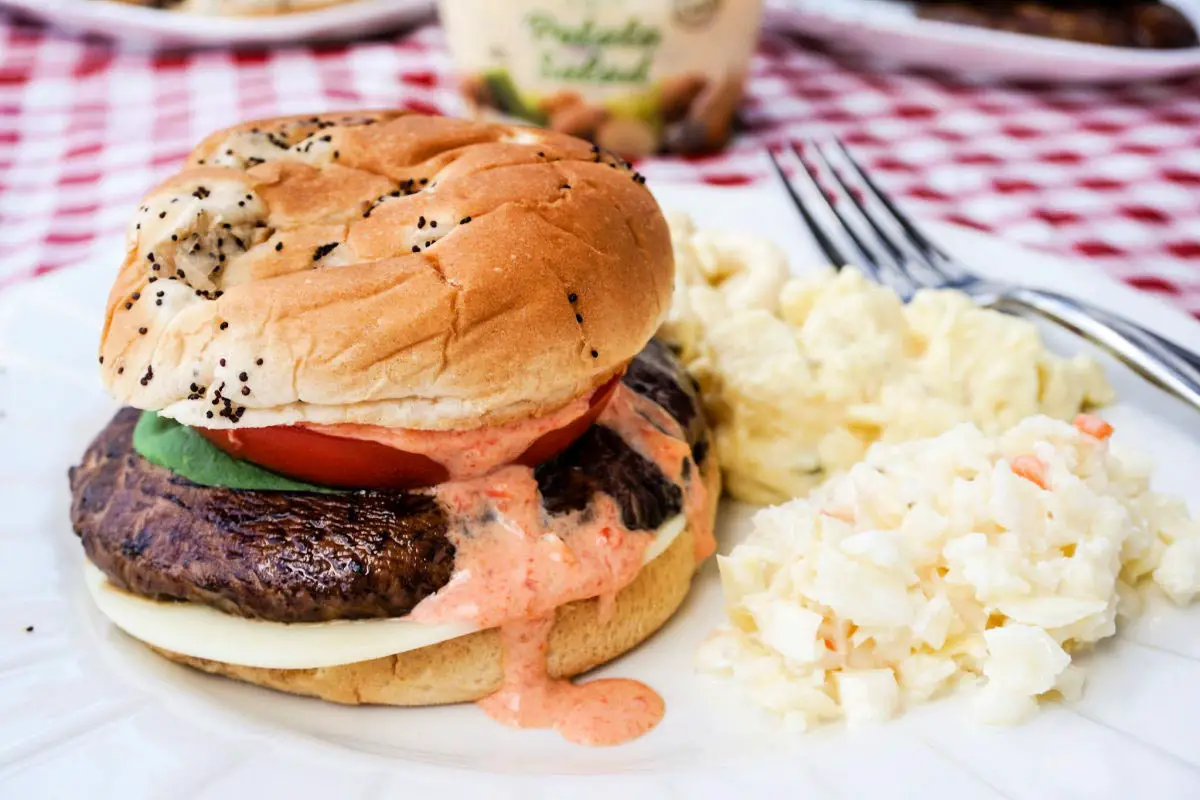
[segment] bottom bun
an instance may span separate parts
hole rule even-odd
[[[315,669],[272,669],[234,665],[151,648],[166,658],[211,673],[286,692],[346,704],[377,704],[399,706],[435,705],[479,700],[501,688],[503,668],[499,630],[493,628],[416,650],[356,663]],[[676,611],[688,593],[696,567],[693,531],[689,527],[660,555],[642,568],[635,580],[617,594],[614,605],[603,615],[599,598],[589,598],[559,607],[549,641],[548,666],[551,677],[568,678],[595,668],[627,652],[658,630]],[[709,521],[714,521],[720,489],[719,473],[711,452],[702,473],[709,488]]]

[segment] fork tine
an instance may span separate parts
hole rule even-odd
[[[875,233],[879,242],[888,251],[900,272],[904,274],[906,279],[910,279],[904,266],[909,258],[888,232],[879,225],[866,206],[859,198],[854,188],[850,186],[825,152],[821,144],[814,140],[809,140],[805,143],[819,155],[824,167],[833,177],[842,190],[841,194],[854,206],[860,216]]]
[[[768,148],[767,154],[774,169],[790,198],[798,210],[821,250],[835,268],[839,268],[847,262],[846,258],[817,222],[787,177],[778,159],[772,149]]]
[[[928,267],[941,275],[944,279],[951,280],[959,276],[950,275],[946,267],[952,267],[957,263],[937,245],[920,231],[866,172],[852,155],[840,138],[834,137],[833,141],[851,169],[870,195],[890,214],[893,221],[898,225],[910,242],[927,263]]]
[[[832,201],[820,183],[818,172],[811,167],[793,142],[789,147],[794,158],[799,164],[801,168],[797,174],[802,175],[815,197],[819,198],[824,209],[833,215],[840,227],[859,255],[858,259],[847,259],[833,265],[838,268],[853,264],[871,272],[874,278],[878,281],[880,261],[876,253],[865,245],[836,203]]]
[[[915,289],[914,282],[896,262],[895,258],[884,249],[869,245],[862,236],[872,237],[852,222],[844,209],[858,206],[848,187],[814,141],[806,139],[805,146],[810,159],[817,169],[812,168],[793,145],[793,153],[799,161],[828,208],[836,218],[843,231],[863,256],[864,262],[858,265],[876,281],[890,286],[902,295],[910,295]],[[817,170],[831,173],[835,180],[828,194],[819,186]]]

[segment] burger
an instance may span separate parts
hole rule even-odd
[[[70,472],[73,525],[86,553],[85,578],[98,609],[119,628],[174,662],[273,689],[348,704],[420,705],[478,701],[488,714],[515,727],[555,727],[572,740],[601,744],[623,741],[655,725],[663,703],[650,688],[622,679],[573,684],[566,680],[627,652],[666,622],[686,596],[696,565],[714,550],[712,528],[719,478],[696,388],[670,350],[652,337],[670,304],[674,264],[667,225],[644,180],[630,165],[581,140],[548,131],[392,111],[259,120],[219,132],[200,143],[181,171],[147,194],[130,222],[125,256],[108,299],[98,357],[105,387],[123,405]]]

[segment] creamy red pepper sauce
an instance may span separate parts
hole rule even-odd
[[[547,645],[555,617],[551,614],[540,618],[511,622],[500,628],[505,664],[504,682],[500,690],[479,702],[480,707],[492,718],[511,727],[530,728],[552,728],[570,742],[595,746],[615,745],[637,738],[655,727],[664,715],[665,706],[661,696],[643,683],[628,679],[602,679],[580,684],[550,678],[547,671]]]
[[[579,398],[548,415],[523,420],[506,425],[463,430],[433,431],[344,423],[330,425],[304,422],[303,427],[326,435],[377,442],[409,453],[422,455],[445,467],[452,481],[480,477],[503,465],[513,462],[544,434],[560,429],[587,413],[590,402],[585,398]]]
[[[552,727],[570,741],[599,745],[618,744],[646,733],[663,717],[663,701],[651,688],[631,680],[599,680],[577,685],[549,678],[546,655],[556,608],[576,600],[599,597],[602,619],[611,615],[615,595],[635,579],[655,532],[627,529],[615,500],[601,494],[583,511],[554,518],[544,511],[532,468],[509,464],[485,475],[449,481],[435,488],[437,496],[456,521],[449,534],[456,548],[456,572],[448,584],[416,606],[410,618],[423,622],[470,621],[482,628],[499,627],[503,647],[504,681],[501,690],[479,702],[482,709],[498,721],[518,727]],[[696,542],[696,558],[706,558],[715,549],[703,479],[679,424],[658,405],[621,384],[598,422],[616,431],[638,453],[655,463],[667,478],[683,488],[685,512]]]

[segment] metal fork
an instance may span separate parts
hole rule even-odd
[[[920,288],[954,288],[971,296],[978,305],[1022,316],[1034,315],[1059,325],[1106,350],[1149,381],[1200,411],[1200,358],[1172,342],[1112,312],[1051,291],[1002,283],[978,276],[923,234],[865,172],[841,141],[834,138],[824,145],[806,140],[803,154],[792,144],[789,158],[799,166],[790,180],[776,152],[768,150],[770,161],[821,250],[837,268],[849,264],[857,265],[875,280],[891,287],[907,300]],[[829,175],[828,195],[820,182],[821,174]],[[836,153],[831,160],[826,151]]]

